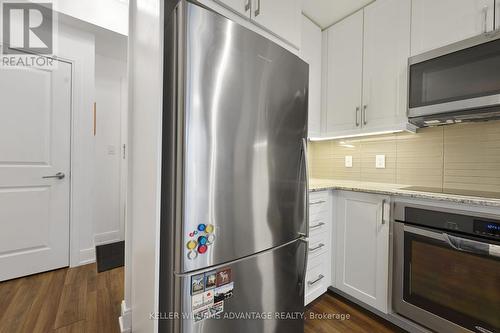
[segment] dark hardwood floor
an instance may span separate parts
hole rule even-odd
[[[95,264],[69,269],[67,268],[8,281],[0,284],[0,333],[111,333],[120,332],[118,321],[120,313],[120,304],[123,298],[123,267],[100,273],[96,273],[96,268]]]
[[[397,332],[403,332],[405,331],[380,318],[358,306],[337,295],[328,292],[310,304],[306,309],[305,333],[367,333],[378,332],[382,333]],[[322,319],[312,319],[316,316],[322,316]],[[325,318],[328,314],[331,318]]]
[[[69,269],[62,269],[0,283],[0,333],[120,333],[118,321],[123,293],[124,272],[123,267],[97,274],[95,264]],[[305,333],[341,333],[404,332],[398,328],[337,295],[327,293],[309,305],[306,311]]]

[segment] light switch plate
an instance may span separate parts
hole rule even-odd
[[[353,166],[353,157],[351,156],[345,156],[345,167],[348,168],[352,168]]]
[[[385,155],[376,155],[376,163],[375,167],[379,169],[383,169],[387,167],[386,166]]]

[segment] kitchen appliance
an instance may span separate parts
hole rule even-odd
[[[159,332],[206,333],[225,332],[254,333],[303,332],[304,280],[307,258],[308,208],[307,156],[306,151],[308,91],[308,65],[295,55],[263,37],[200,5],[186,1],[179,1],[173,6],[166,6],[164,41],[165,58],[164,73],[160,257]]]
[[[409,59],[409,107],[408,112],[409,122],[419,127],[440,125],[471,121],[483,121],[495,119],[500,119],[500,31],[494,31],[456,43],[413,57]]]
[[[468,212],[443,208],[396,202],[394,211],[395,221],[393,228],[393,251],[394,255],[393,268],[393,311],[437,332],[474,332],[487,333],[500,331],[500,254],[500,215]]]

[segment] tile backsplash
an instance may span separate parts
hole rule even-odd
[[[310,143],[309,152],[310,173],[312,178],[323,178],[390,183],[435,187],[453,188],[500,192],[500,120],[482,123],[472,123],[422,129],[417,134],[404,133],[331,141],[315,142]],[[381,169],[375,168],[375,155],[385,155],[387,168]],[[345,156],[352,156],[353,164],[351,168],[345,167]]]

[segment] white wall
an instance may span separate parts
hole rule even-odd
[[[149,319],[149,313],[157,311],[158,297],[158,279],[159,275],[158,260],[160,217],[161,126],[162,104],[162,63],[163,59],[162,38],[162,12],[163,2],[155,0],[133,0],[129,3],[131,8],[130,27],[129,65],[130,89],[130,156],[128,214],[126,229],[126,256],[125,277],[126,283],[125,298],[126,306],[131,309],[132,333],[149,333],[157,331],[157,321]]]
[[[99,42],[103,37],[96,36],[95,80],[96,108],[96,122],[94,178],[94,239],[96,245],[117,241],[124,239],[124,204],[121,192],[126,184],[121,184],[123,169],[122,131],[123,123],[122,115],[126,109],[127,87],[127,76],[126,49],[112,49],[113,53],[101,49],[99,45],[106,44],[106,40]]]
[[[93,122],[92,111],[95,94],[94,70],[95,64],[95,42],[93,34],[71,27],[65,24],[59,24],[58,31],[58,44],[57,55],[72,62],[73,75],[72,128],[71,184],[72,189],[70,233],[70,265],[74,266],[80,264],[90,262],[94,259],[93,238],[93,183],[94,171],[93,167],[94,159],[94,140],[92,134]]]
[[[128,35],[128,0],[53,0],[53,8],[59,12],[106,29],[124,35]]]
[[[121,126],[121,114],[126,107],[127,92],[126,87],[126,38],[124,47],[123,36],[108,32],[103,33],[100,28],[83,26],[65,19],[58,27],[58,42],[57,55],[72,62],[73,70],[72,170],[72,194],[70,232],[70,265],[75,266],[95,262],[95,245],[124,239],[124,225],[123,206],[120,200]],[[97,136],[93,136],[93,106],[95,100],[98,104]],[[115,146],[115,155],[108,155],[108,146]]]

